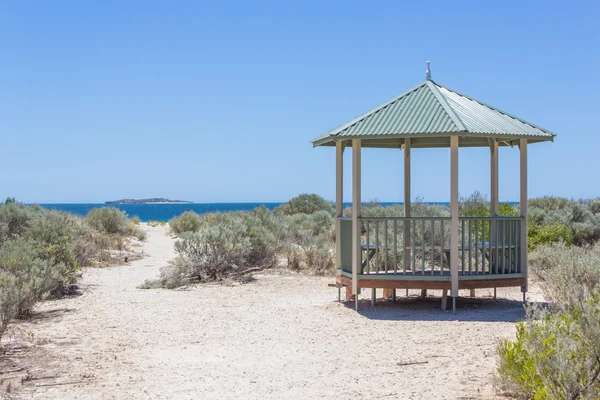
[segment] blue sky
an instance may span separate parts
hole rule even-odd
[[[425,80],[425,60],[431,60],[433,80],[558,133],[554,143],[532,145],[529,149],[530,196],[551,195],[584,198],[600,195],[598,110],[600,105],[600,44],[597,22],[600,17],[599,1],[554,2],[550,1],[413,1],[345,1],[286,2],[114,1],[1,2],[0,7],[0,157],[3,167],[0,176],[0,197],[14,196],[25,202],[97,202],[126,197],[170,197],[202,202],[283,201],[305,191],[333,199],[335,192],[334,149],[312,148],[311,139]],[[363,200],[396,201],[402,200],[402,153],[398,150],[363,150]],[[413,150],[413,194],[431,202],[449,200],[449,150]],[[489,192],[489,151],[485,149],[460,149],[460,193]],[[518,149],[500,150],[500,200],[518,200]],[[345,200],[350,200],[350,151],[346,153]]]

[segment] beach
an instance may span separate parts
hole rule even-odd
[[[358,313],[352,306],[337,302],[337,289],[327,286],[334,278],[309,276],[279,270],[263,271],[247,283],[201,285],[175,290],[136,288],[146,280],[157,278],[161,267],[174,257],[173,243],[164,226],[152,227],[142,224],[148,235],[145,242],[135,242],[134,249],[145,257],[120,266],[85,269],[79,283],[80,295],[45,302],[39,306],[31,320],[19,322],[5,361],[24,367],[3,380],[4,389],[10,381],[12,392],[24,398],[55,399],[75,398],[98,399],[187,399],[340,398],[465,399],[496,398],[492,385],[497,340],[515,336],[515,321],[524,316],[519,288],[498,289],[498,301],[493,303],[490,290],[478,290],[476,299],[466,298],[468,292],[461,292],[456,315],[440,309],[439,291],[430,291],[431,298],[420,300],[417,291],[411,291],[409,299],[400,290],[397,304],[381,301],[374,307],[369,304],[370,291],[363,292]],[[533,284],[528,295],[532,300],[541,300],[539,287]]]

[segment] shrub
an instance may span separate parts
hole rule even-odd
[[[143,241],[147,238],[147,232],[135,225],[132,225],[130,228],[130,235],[136,237],[138,240]]]
[[[600,398],[600,291],[597,291],[593,296],[578,305],[566,310],[561,310],[555,313],[535,307],[529,307],[526,320],[517,324],[517,333],[515,341],[504,339],[497,348],[497,357],[498,361],[496,382],[498,389],[523,399],[588,399],[592,400]]]
[[[530,199],[528,201],[528,206],[531,207],[539,208],[547,212],[552,211],[559,210],[565,208],[571,201],[566,198],[562,198],[551,196],[543,196],[545,197]]]
[[[86,222],[93,228],[101,232],[109,234],[125,235],[129,234],[129,224],[126,213],[114,207],[103,207],[90,210],[85,218]]]
[[[130,219],[130,222],[134,225],[140,225],[141,222],[139,218],[140,217],[134,216]]]
[[[543,282],[544,297],[553,303],[555,307],[567,308],[574,304],[576,305],[591,297],[592,293],[600,286],[600,244],[590,248],[583,248],[574,246],[570,247],[563,243],[557,243],[550,246],[541,246],[529,256],[529,263],[532,273]]]
[[[538,199],[534,199],[530,200],[529,219],[530,223],[535,223],[541,227],[555,223],[563,223],[571,232],[573,244],[579,246],[595,243],[600,240],[600,215],[598,212],[598,201],[594,200],[586,202],[582,201],[570,201],[566,199],[558,199],[549,197]]]
[[[63,284],[70,273],[70,268],[59,261],[59,257],[41,248],[38,243],[21,238],[8,240],[0,249],[0,338],[5,332],[11,319],[30,313],[35,303],[47,297]]]
[[[530,251],[534,251],[539,245],[550,245],[558,242],[562,242],[568,245],[572,245],[572,234],[568,227],[564,223],[556,222],[540,227],[537,223],[532,221],[528,225],[528,247]]]
[[[522,398],[545,399],[600,399],[600,244],[586,248],[571,246],[561,242],[548,246],[540,246],[530,257],[530,265],[533,272],[543,283],[544,297],[551,302],[551,308],[529,307],[525,321],[518,324],[516,340],[503,340],[497,348],[498,364],[497,373],[498,389]]]
[[[321,197],[315,194],[301,194],[276,208],[276,212],[286,215],[301,214],[311,214],[320,211],[326,211],[333,214],[333,204]]]
[[[6,204],[0,207],[0,244],[9,238],[20,235],[27,231],[30,225],[31,221],[35,218],[35,214],[31,208],[14,202],[7,202]]]
[[[153,227],[161,226],[165,226],[166,224],[166,222],[162,221],[150,221],[146,223],[148,224],[146,225]]]
[[[490,205],[488,201],[486,196],[482,194],[478,191],[473,193],[473,194],[466,198],[461,198],[459,204],[459,216],[476,217],[481,217],[490,216]]]
[[[202,220],[200,216],[196,213],[192,211],[187,211],[182,214],[169,220],[169,226],[171,233],[176,235],[180,235],[186,232],[197,232],[200,228],[202,224]]]
[[[251,244],[244,225],[239,220],[227,225],[205,227],[201,231],[184,233],[181,238],[175,245],[176,251],[188,261],[191,268],[191,277],[196,278],[201,282],[215,281],[230,277],[243,266],[246,258],[250,253]]]
[[[319,275],[323,275],[332,273],[334,269],[334,262],[332,250],[332,246],[326,237],[318,236],[313,239],[313,244],[305,250],[306,262],[307,267],[311,272]]]

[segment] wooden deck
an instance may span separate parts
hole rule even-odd
[[[438,280],[433,276],[409,275],[410,279],[406,279],[407,277],[402,276],[398,279],[390,279],[392,274],[372,274],[368,275],[361,275],[357,281],[358,288],[408,289],[451,289],[451,282],[449,274],[445,275],[438,274]],[[496,277],[493,279],[483,279],[475,275],[467,276],[459,276],[459,289],[476,289],[487,288],[510,287],[521,287],[527,285],[527,278],[522,276],[509,276],[500,278]],[[352,278],[339,274],[336,277],[336,282],[344,286],[352,287]]]

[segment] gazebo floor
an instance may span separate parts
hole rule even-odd
[[[450,290],[452,285],[449,273],[440,273],[432,275],[430,271],[429,276],[418,274],[402,275],[379,273],[381,274],[366,274],[360,275],[357,284],[358,288],[408,289],[446,289]],[[459,273],[459,289],[471,289],[527,286],[527,278],[522,276],[506,275],[502,275],[486,276],[486,278],[479,278],[479,276],[483,277],[483,275],[463,275]],[[348,287],[352,287],[352,278],[339,274],[336,277],[336,283]]]

